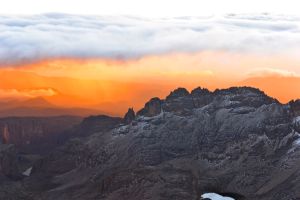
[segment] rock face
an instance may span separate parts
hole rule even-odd
[[[134,119],[135,123],[129,123],[104,131],[96,133],[86,138],[72,140],[35,164],[30,177],[24,179],[22,183],[23,187],[20,191],[28,195],[34,200],[68,199],[79,200],[121,200],[182,200],[201,199],[201,195],[205,193],[216,193],[236,199],[257,200],[293,200],[300,199],[300,136],[297,128],[300,118],[295,109],[291,104],[284,105],[254,88],[243,87],[212,91],[199,88],[194,90],[190,93],[181,88],[174,91],[164,100],[160,100],[161,112],[150,112],[150,103],[136,116],[128,114],[130,120]]]
[[[145,107],[137,113],[137,115],[151,117],[155,116],[161,113],[161,108],[162,110],[161,103],[162,105],[162,100],[158,99],[160,98],[154,97],[156,98],[153,98],[145,104]]]
[[[181,97],[185,97],[189,95],[189,92],[184,88],[178,88],[176,89],[169,94],[166,98],[167,100],[180,98]]]
[[[135,113],[133,109],[134,108],[129,108],[123,119],[124,123],[126,124],[130,124],[135,118]]]
[[[16,150],[13,145],[0,144],[0,186],[2,181],[2,180],[6,178],[13,179],[19,179],[21,176],[20,171],[19,173],[18,162],[17,154]]]
[[[293,111],[295,115],[300,115],[300,100],[295,100],[297,101],[292,101],[288,104],[291,106],[292,110]]]
[[[116,117],[112,117],[104,115],[100,115],[96,116],[92,116],[85,118],[79,126],[80,127],[75,127],[75,129],[79,136],[89,136],[90,134],[102,131],[107,131],[113,128],[122,123],[122,118]]]
[[[36,152],[38,151],[43,152],[49,150],[53,146],[55,146],[59,135],[63,134],[64,131],[69,129],[82,121],[82,117],[64,116],[59,117],[18,117],[0,118],[0,141],[5,144],[15,144],[16,148],[23,152]]]

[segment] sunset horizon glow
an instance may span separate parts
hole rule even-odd
[[[0,40],[2,44],[0,48],[0,101],[4,102],[3,107],[9,102],[22,101],[37,98],[42,98],[50,104],[57,107],[96,109],[100,112],[116,115],[123,115],[130,106],[138,110],[152,97],[164,98],[173,90],[179,87],[184,87],[191,90],[197,87],[207,88],[212,91],[235,86],[249,86],[258,88],[283,103],[300,98],[300,60],[299,56],[300,48],[300,18],[295,15],[279,15],[264,13],[254,15],[248,14],[228,14],[222,15],[149,18],[119,15],[115,16],[74,15],[61,13],[48,13],[32,15],[1,15]]]
[[[0,86],[0,100],[22,100],[41,97],[54,105],[65,107],[82,107],[102,110],[117,115],[122,115],[128,107],[133,107],[138,110],[151,98],[156,96],[163,98],[171,91],[179,87],[184,87],[191,90],[199,86],[210,90],[221,89],[236,86],[249,86],[258,88],[283,103],[296,99],[300,96],[299,88],[300,78],[293,69],[300,68],[300,62],[296,59],[281,57],[245,55],[222,52],[202,52],[189,54],[169,54],[157,56],[147,56],[137,59],[126,60],[102,59],[75,59],[70,58],[46,60],[14,67],[1,67],[0,72],[2,78]],[[285,68],[268,68],[264,66],[282,66],[285,62]]]

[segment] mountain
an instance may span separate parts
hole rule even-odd
[[[1,145],[0,146],[0,183],[9,181],[9,179],[16,180],[20,178],[21,177],[19,172],[18,163],[18,159],[17,155],[16,150],[13,145],[7,144],[3,144]],[[1,192],[0,194],[1,196]]]
[[[81,117],[71,116],[60,116],[56,117],[14,117],[0,118],[0,143],[9,144],[14,144],[17,149],[21,152],[32,153],[42,153],[47,152],[60,143],[59,138],[61,135],[66,134],[66,130],[68,130],[77,125],[81,123],[82,119]]]
[[[36,73],[19,70],[10,70],[0,69],[0,75],[1,79],[0,86],[0,91],[14,91],[22,94],[23,97],[35,95],[40,90],[46,91],[51,91],[50,95],[46,93],[48,95],[39,94],[45,99],[52,104],[60,107],[79,108],[92,108],[94,111],[99,109],[101,111],[89,113],[89,115],[110,114],[121,116],[125,112],[128,107],[134,105],[138,107],[142,107],[144,102],[155,94],[156,95],[165,95],[172,87],[162,81],[153,81],[149,82],[134,80],[135,81],[109,80],[96,80],[82,79],[67,77],[44,76]],[[4,98],[0,95],[0,100]],[[2,106],[0,102],[0,110]]]
[[[15,181],[22,179],[22,177],[27,176],[31,173],[32,168],[32,164],[55,148],[65,143],[68,139],[76,137],[85,137],[95,132],[108,130],[113,128],[122,122],[122,118],[105,116],[106,115],[100,115],[98,116],[91,116],[83,119],[79,117],[71,116],[45,117],[18,117],[0,118],[0,184],[2,188],[2,192],[7,192],[6,189],[11,191],[10,184],[14,185]],[[16,199],[23,198],[17,195],[13,194]],[[1,192],[0,188],[0,197],[2,197]],[[21,188],[16,188],[14,189],[18,190]]]
[[[233,87],[228,89],[216,90],[212,93],[206,89],[197,88],[190,92],[183,88],[179,88],[170,93],[165,99],[153,98],[145,104],[144,108],[136,113],[130,108],[125,119],[108,128],[94,130],[92,135],[73,139],[69,141],[34,163],[30,176],[18,181],[11,182],[0,187],[0,199],[48,200],[52,199],[63,200],[69,199],[76,200],[120,200],[144,200],[166,200],[177,199],[183,200],[200,199],[204,193],[216,193],[237,199],[256,200],[295,200],[300,198],[300,101],[292,101],[287,104],[282,104],[259,90],[251,87]],[[91,122],[88,129],[93,130]],[[86,127],[79,131],[84,133]]]
[[[78,137],[86,137],[96,132],[109,130],[117,126],[122,123],[123,119],[118,117],[112,117],[104,115],[100,115],[96,116],[91,116],[84,118],[73,116],[40,117],[12,117],[0,118],[0,144],[13,144],[15,149],[16,149],[23,154],[39,154],[39,155],[47,153],[56,147],[63,144],[66,141],[71,138]]]
[[[84,117],[87,116],[102,113],[101,111],[95,109],[81,108],[62,108],[58,107],[58,108],[53,107],[55,108],[49,107],[51,108],[35,107],[18,107],[9,109],[1,110],[0,111],[0,117],[25,117],[29,116],[34,117],[41,117],[56,116],[67,115]]]
[[[300,97],[300,92],[299,88],[300,82],[300,77],[294,76],[280,76],[278,75],[274,76],[268,75],[270,76],[252,77],[242,81],[236,85],[244,86],[245,85],[254,87],[262,89],[265,92],[269,95],[274,96],[275,96],[280,99],[281,102],[286,103],[290,101],[292,99],[296,99]]]
[[[52,104],[48,102],[48,101],[41,97],[35,97],[37,98],[33,98],[23,101],[19,102],[17,106],[16,104],[15,107],[47,107],[45,108],[50,107],[54,107],[56,106]]]
[[[75,107],[60,107],[48,102],[48,101],[41,97],[36,97],[38,98],[32,98],[27,100],[19,101],[13,101],[1,102],[0,105],[0,117],[29,117],[27,116],[36,117],[45,117],[54,116],[69,115],[85,117],[91,115],[104,114],[106,113],[96,109],[94,109]]]
[[[82,122],[69,133],[69,135],[74,136],[74,135],[79,136],[84,136],[82,137],[88,136],[94,133],[103,131],[107,131],[117,126],[122,123],[122,118],[118,117],[112,117],[104,115],[99,115],[95,116],[90,116],[86,118],[84,118]]]

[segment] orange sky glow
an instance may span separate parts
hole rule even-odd
[[[285,103],[292,99],[300,98],[300,59],[288,56],[260,55],[237,53],[207,51],[196,53],[175,53],[152,56],[145,56],[138,59],[124,60],[100,59],[84,59],[86,60],[68,58],[44,60],[35,63],[16,66],[5,66],[0,69],[1,80],[0,85],[0,100],[23,99],[42,97],[54,105],[66,107],[83,107],[97,109],[122,116],[128,107],[141,108],[148,99],[155,96],[163,98],[172,90],[178,87],[185,87],[190,90],[198,86],[205,87],[211,90],[233,86],[250,86],[257,87],[263,90],[269,95],[274,97]]]

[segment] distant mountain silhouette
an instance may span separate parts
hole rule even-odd
[[[32,98],[24,100],[9,100],[0,102],[0,110],[1,110],[18,107],[56,107],[55,105],[49,102],[45,99],[42,97],[34,97],[36,98]]]
[[[96,109],[83,108],[77,107],[72,108],[60,107],[50,103],[48,101],[41,97],[36,97],[38,98],[27,99],[29,100],[18,101],[14,101],[4,102],[0,103],[0,117],[15,117],[34,116],[38,117],[53,116],[70,115],[77,116],[83,116],[81,117],[92,115],[103,114],[105,113],[101,111]]]
[[[23,101],[19,103],[19,106],[32,107],[58,107],[52,104],[42,97],[35,97],[37,98],[28,99],[30,100]]]
[[[101,112],[102,111],[85,108],[62,108],[56,107],[58,108],[53,107],[48,108],[38,107],[15,107],[17,108],[13,108],[4,110],[0,110],[0,117],[5,117],[20,116],[18,117],[25,116],[34,116],[38,117],[53,116],[70,115],[75,116],[86,116],[99,114],[103,113]]]

